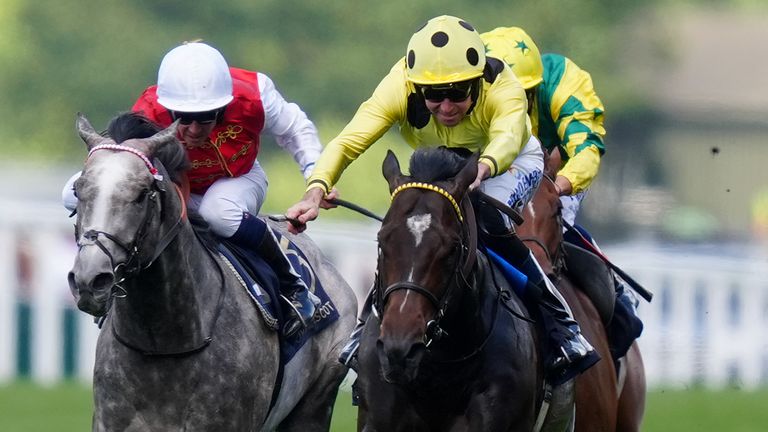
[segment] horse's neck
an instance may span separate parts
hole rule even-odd
[[[492,293],[484,285],[484,270],[474,270],[464,278],[468,285],[463,287],[464,281],[454,288],[460,291],[458,297],[452,300],[453,309],[449,310],[444,319],[445,329],[450,336],[450,341],[460,341],[458,348],[462,351],[471,351],[484,337],[490,321],[490,314],[487,307]],[[483,261],[479,258],[475,269],[483,266]]]
[[[192,348],[208,336],[210,324],[215,317],[217,305],[223,282],[217,262],[198,240],[189,224],[185,223],[176,237],[151,266],[125,282],[127,295],[123,298],[116,298],[111,312],[115,331],[128,345],[152,352],[156,347],[172,352],[181,352]]]

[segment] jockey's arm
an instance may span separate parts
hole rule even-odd
[[[560,139],[559,149],[566,163],[558,173],[558,177],[563,177],[559,183],[563,195],[576,194],[588,188],[598,173],[601,157],[605,150],[603,139],[605,132],[603,124],[605,108],[595,91],[590,74],[580,68],[568,58],[555,54],[546,54],[542,56],[546,69],[562,70],[563,74],[554,88],[545,88],[551,105],[547,108],[552,114],[557,134]],[[570,183],[570,192],[567,191],[566,182]]]
[[[351,120],[337,136],[329,142],[322,152],[312,174],[308,180],[307,191],[313,187],[321,187],[328,193],[340,178],[346,167],[360,156],[388,130],[392,125],[405,117],[406,105],[406,87],[403,69],[396,66],[381,81],[369,99],[362,103]]]
[[[596,176],[598,172],[601,159],[601,152],[594,146],[588,146],[570,158],[558,173],[556,183],[560,188],[560,195],[570,195],[578,193],[588,188]]]
[[[338,193],[334,186],[345,168],[375,142],[397,121],[405,114],[405,90],[401,71],[399,78],[395,67],[391,72],[382,80],[370,98],[361,105],[353,118],[336,138],[331,141],[322,151],[312,172],[307,181],[308,185],[304,196],[301,201],[286,210],[286,216],[298,220],[302,225],[289,225],[288,230],[294,233],[304,231],[306,223],[317,218],[320,207],[326,208],[332,207],[327,200],[337,197]]]
[[[555,179],[554,184],[559,196],[567,196],[572,194],[573,190],[572,184],[568,178],[562,175],[558,175]]]
[[[264,130],[274,136],[278,145],[290,153],[298,165],[305,179],[309,177],[322,150],[322,146],[319,139],[317,130],[314,124],[297,104],[286,101],[277,89],[271,79],[260,72],[258,79],[265,115]]]
[[[527,101],[525,93],[521,86],[509,69],[505,69],[497,78],[485,94],[485,100],[474,109],[481,110],[482,117],[490,119],[487,132],[489,140],[480,157],[480,162],[487,164],[490,169],[489,177],[494,177],[507,171],[531,137],[531,125],[527,113]]]

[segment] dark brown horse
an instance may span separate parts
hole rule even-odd
[[[379,272],[374,293],[374,312],[367,321],[361,340],[356,388],[360,398],[359,429],[363,431],[563,431],[571,428],[573,417],[573,385],[569,382],[556,389],[547,409],[541,410],[545,392],[536,331],[525,309],[507,281],[476,248],[476,227],[471,206],[467,197],[468,187],[476,177],[477,154],[465,161],[446,149],[420,149],[411,157],[410,176],[403,175],[396,157],[390,151],[382,167],[392,194],[392,203],[379,233]]]
[[[560,165],[560,158],[556,155],[547,159],[544,179],[523,214],[525,221],[517,230],[518,234],[531,250],[544,270],[554,282],[568,302],[585,336],[603,359],[576,379],[576,431],[592,432],[603,431],[639,431],[645,404],[645,373],[639,349],[635,342],[622,363],[624,368],[618,376],[610,355],[606,330],[602,317],[584,290],[576,288],[575,284],[564,270],[563,241],[563,229],[561,219],[561,205],[553,180]]]

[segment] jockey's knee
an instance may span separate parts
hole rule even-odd
[[[225,238],[231,237],[237,230],[243,218],[244,211],[240,208],[232,203],[224,199],[209,201],[204,200],[201,204],[198,210],[202,218],[207,222],[214,233]]]

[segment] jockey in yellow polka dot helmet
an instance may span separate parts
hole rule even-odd
[[[367,100],[363,102],[350,122],[324,148],[308,182],[304,197],[284,213],[294,221],[287,228],[293,232],[300,232],[318,216],[321,205],[328,207],[338,194],[335,186],[343,171],[358,157],[395,125],[407,143],[414,148],[446,147],[460,154],[478,153],[476,176],[472,186],[513,208],[520,209],[530,200],[543,175],[543,152],[539,141],[531,135],[525,91],[510,68],[500,59],[487,57],[482,39],[473,26],[460,18],[444,15],[430,19],[411,36],[404,57],[398,59]],[[587,369],[600,358],[581,333],[568,308],[558,296],[556,289],[535,263],[535,259],[520,239],[510,234],[510,223],[495,208],[482,211],[490,235],[483,237],[500,256],[527,275],[528,293],[538,293],[523,300],[532,308],[536,308],[545,317],[542,321],[554,352],[547,355],[545,368],[551,382],[556,385]],[[340,356],[343,363],[353,365],[362,326],[358,326]]]
[[[484,46],[479,34],[472,25],[456,17],[445,15],[430,19],[424,26],[414,33],[408,44],[406,56],[408,79],[415,84],[430,85],[460,82],[476,78],[482,75],[486,62]]]

